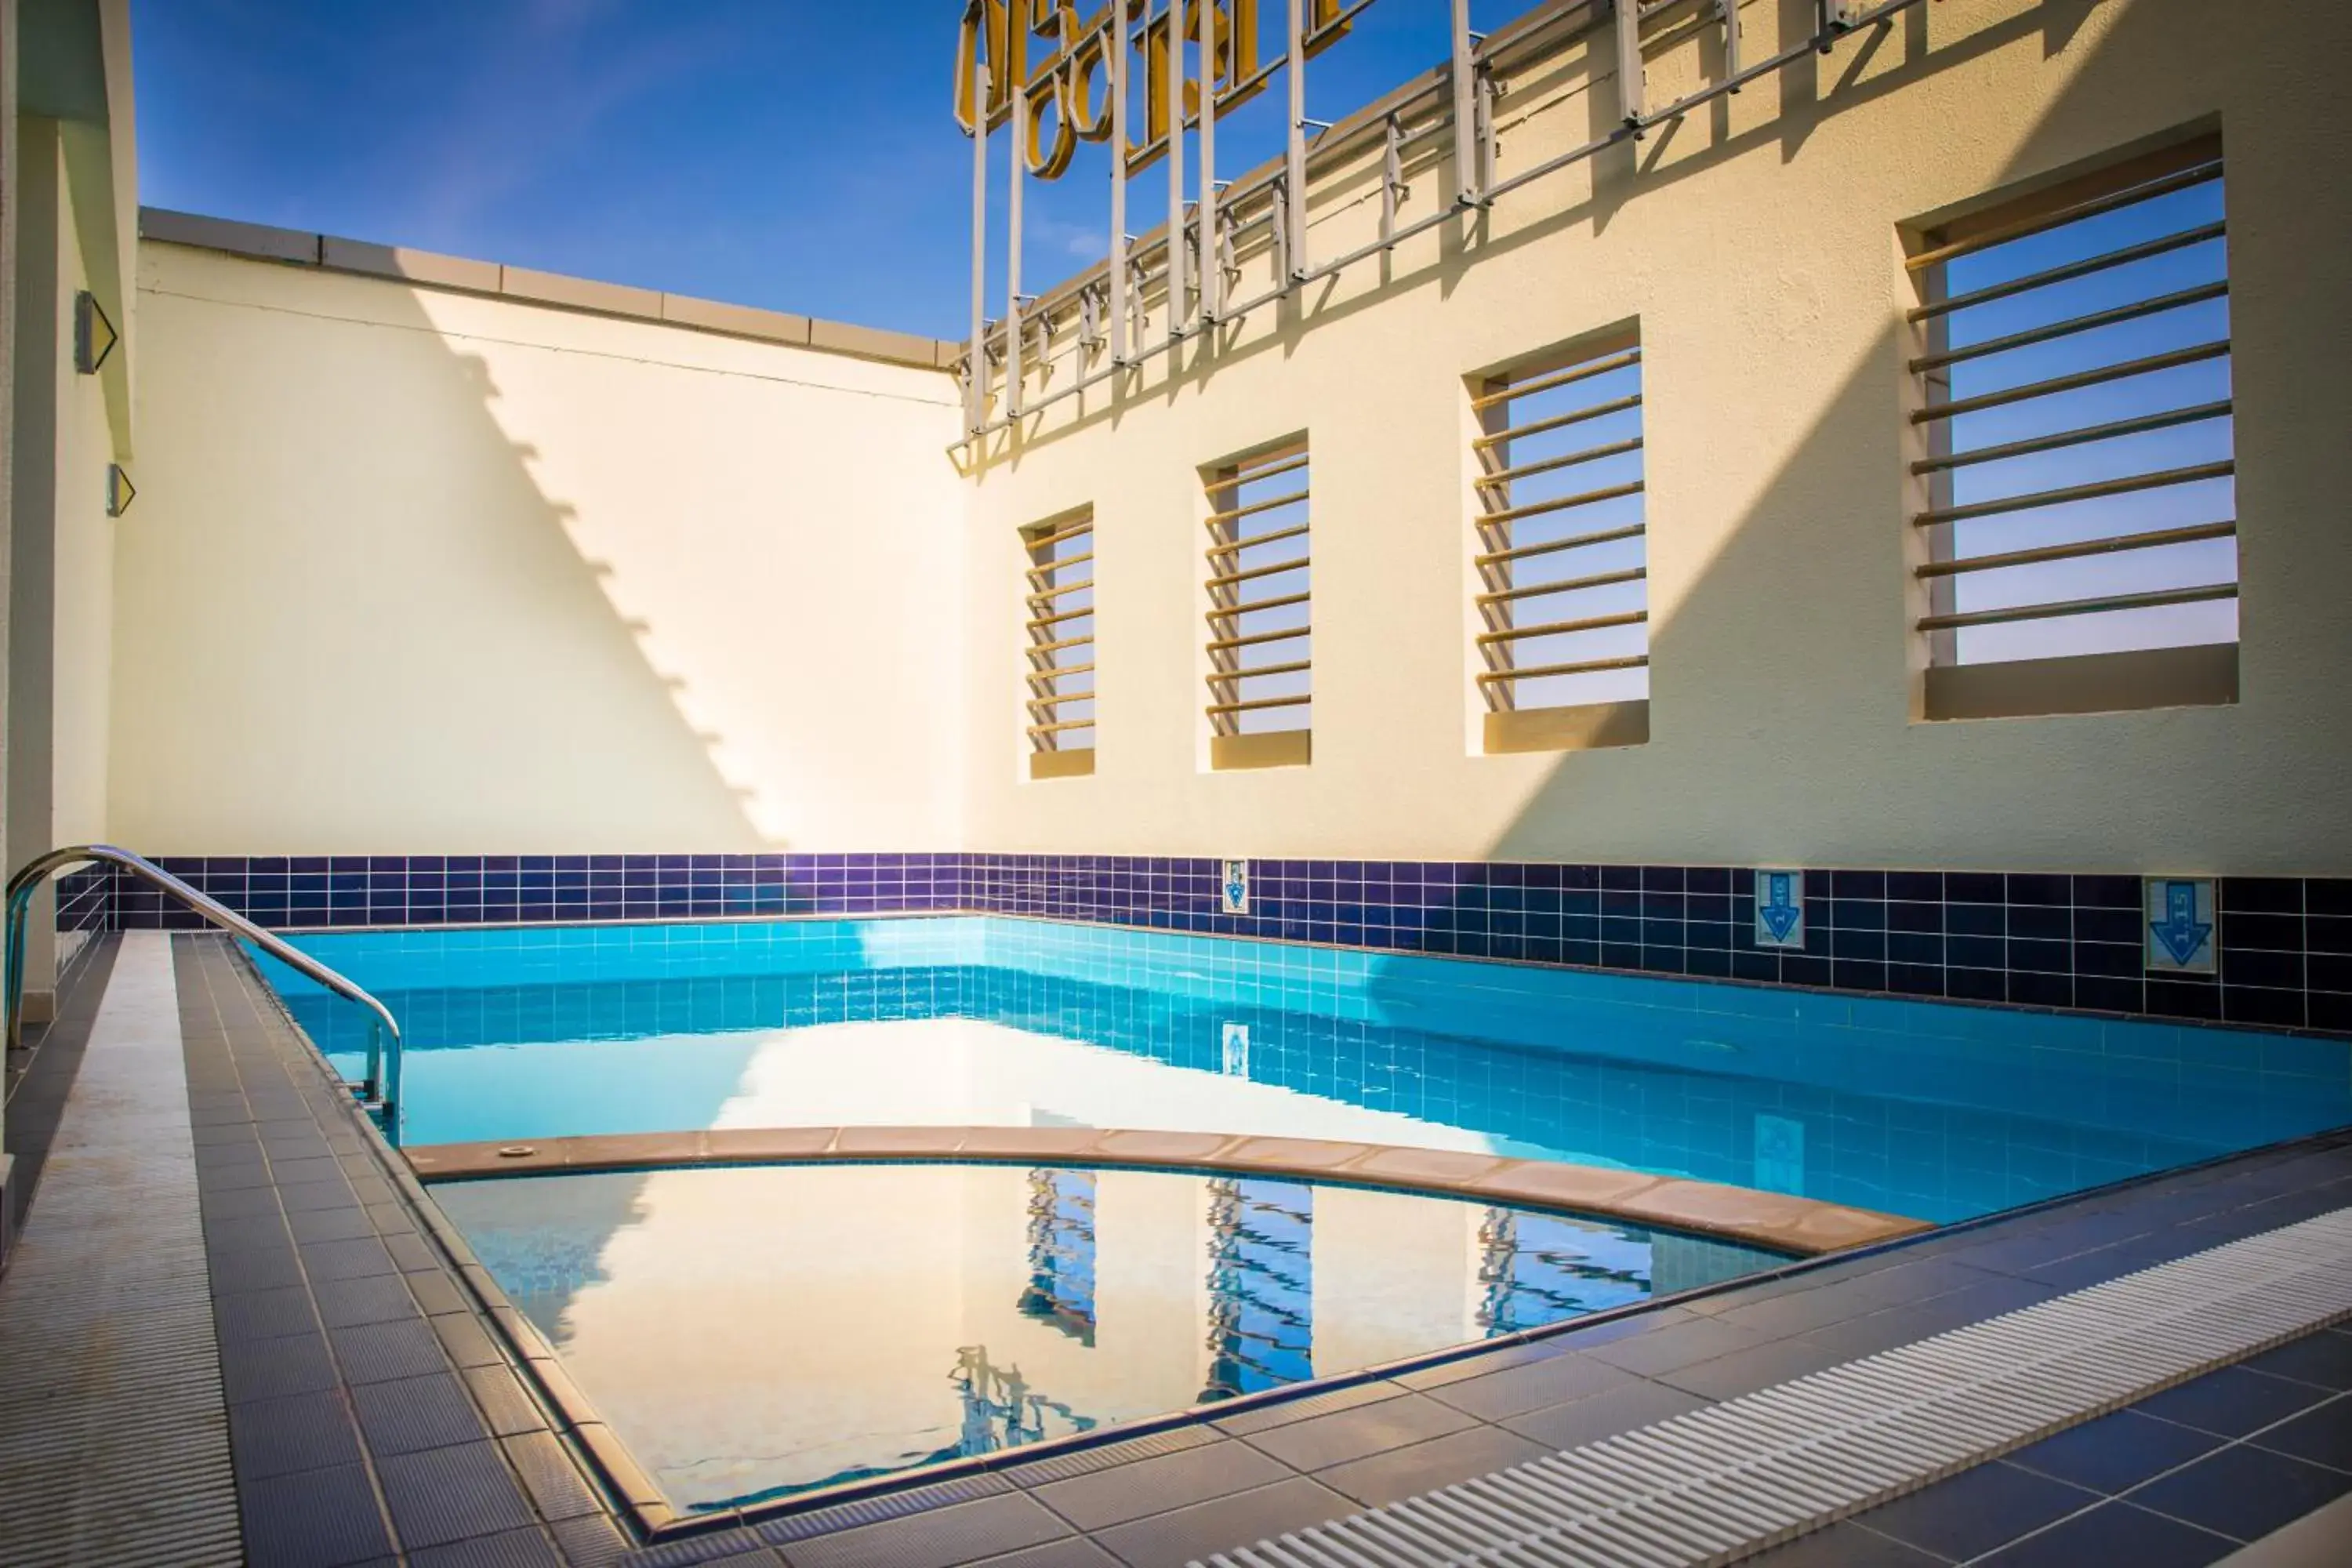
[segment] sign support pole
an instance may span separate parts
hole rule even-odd
[[[1183,159],[1185,62],[1183,46],[1185,0],[1170,0],[1167,76],[1169,94],[1166,159],[1169,210],[1164,275],[1168,310],[1168,339],[1172,344],[1184,335],[1187,314]]]
[[[1305,53],[1303,33],[1303,0],[1287,0],[1287,51],[1286,59],[1288,113],[1283,198],[1285,205],[1284,229],[1287,251],[1287,276],[1283,281],[1286,287],[1302,281],[1308,268],[1307,247]]]
[[[967,427],[976,435],[985,424],[987,370],[985,302],[986,186],[989,69],[984,60],[974,58],[972,88],[974,107],[971,230],[971,327],[967,362]]]
[[[1108,357],[1115,367],[1128,363],[1127,329],[1128,244],[1126,235],[1126,167],[1129,150],[1127,54],[1128,50],[1128,0],[1112,0],[1109,77],[1112,98],[1109,241],[1108,271]]]

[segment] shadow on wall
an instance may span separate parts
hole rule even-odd
[[[2343,450],[2294,437],[2347,423],[2343,387],[2265,384],[2263,367],[2317,362],[2294,342],[2322,311],[2294,255],[2335,249],[2322,232],[2245,248],[2233,215],[2231,335],[2238,347],[2241,571],[2246,622],[2242,702],[2233,708],[1933,723],[1912,721],[1907,653],[1903,364],[1896,309],[1723,545],[1675,603],[1652,603],[1653,765],[1680,746],[1714,745],[1704,765],[1735,764],[1742,788],[1693,792],[1688,799],[1715,816],[1679,821],[1676,835],[1693,844],[1801,866],[1814,847],[1775,831],[1776,808],[1874,774],[1916,788],[1924,836],[1938,808],[1967,815],[1980,843],[1998,834],[2011,865],[2062,868],[2086,833],[2112,839],[2119,813],[2131,839],[2176,846],[2179,864],[2219,870],[2220,848],[2200,841],[2203,826],[2242,821],[2252,777],[2213,762],[2231,753],[2244,713],[2275,704],[2258,729],[2275,735],[2326,719],[2310,670],[2352,660],[2345,617],[2295,582],[2352,580],[2352,545],[2338,532],[2295,527],[2299,508],[2352,487]],[[2114,24],[1987,192],[2179,127],[2147,119],[2150,77],[2178,70],[2179,34],[2212,19],[2186,0],[2145,0],[2116,11]],[[1597,799],[1621,804],[1633,780],[1609,751],[1565,752],[1490,851],[1503,860],[1576,858],[1580,812]],[[2261,214],[2297,211],[2291,192],[2309,177],[2284,148],[2238,147],[2230,165],[2232,192],[2263,187]],[[2336,766],[2316,746],[2263,760],[2261,776],[2284,803],[2340,795]],[[2041,21],[2049,54],[2073,40],[2094,0],[2053,0],[1993,30],[2014,37],[2017,20]],[[2317,848],[2309,819],[2284,808],[2267,814],[2282,864]],[[1746,732],[1731,742],[1678,733],[1675,714],[1702,707],[1712,715],[1748,715]],[[2077,758],[2084,733],[2102,731],[2097,767],[2060,773],[2036,763],[2045,742]],[[1860,647],[1879,673],[1866,705],[1825,703],[1822,691],[1856,689],[1849,665]],[[1886,842],[1868,865],[1922,864],[1924,843]],[[1918,55],[1874,86],[1891,91],[1936,64]],[[1653,539],[1674,529],[1672,494],[1653,493]],[[1803,636],[1824,615],[1839,620],[1848,636]],[[2188,82],[2179,99],[2210,105],[2223,97]],[[1690,688],[1691,670],[1710,672],[1706,691]],[[2149,776],[2176,781],[2161,792],[2144,787]]]
[[[284,308],[235,272],[252,264],[173,252],[142,282],[150,347],[142,395],[173,416],[146,424],[141,510],[124,522],[119,592],[110,831],[152,852],[299,850],[459,852],[610,848],[747,850],[772,847],[712,752],[721,741],[688,720],[681,680],[656,670],[646,646],[652,628],[615,609],[625,585],[572,542],[572,508],[543,492],[531,469],[536,451],[509,438],[497,416],[502,393],[482,357],[455,348],[415,293],[320,274],[304,278],[355,317]],[[656,823],[660,843],[627,843]]]
[[[2352,668],[2352,625],[2325,586],[2352,582],[2352,538],[2302,520],[2338,514],[2352,472],[2344,446],[2309,437],[2352,423],[2344,385],[2294,379],[2298,367],[2331,362],[2309,333],[2347,336],[2306,260],[2352,241],[2340,210],[2296,195],[2343,155],[2344,132],[2327,147],[2230,142],[2231,307],[2244,640],[2236,706],[1927,723],[1911,718],[1900,321],[1895,306],[1723,543],[1673,602],[1652,601],[1652,731],[1638,770],[1612,750],[1562,752],[1488,850],[1496,862],[1575,862],[1591,854],[1579,825],[1593,812],[1623,822],[1661,767],[1742,784],[1679,792],[1670,834],[1693,867],[1542,866],[1492,868],[1431,913],[1426,950],[1999,1002],[2221,1016],[2216,986],[2158,1005],[2132,945],[2126,972],[2041,973],[2019,954],[2055,945],[2004,924],[1997,875],[1986,927],[1945,931],[1941,872],[1921,874],[1935,891],[1892,890],[1875,872],[1808,881],[1809,952],[1783,955],[1755,944],[1753,888],[1734,866],[1816,864],[1820,847],[1780,824],[1821,819],[1807,805],[1875,777],[1905,800],[1882,818],[1918,829],[1876,846],[1868,867],[1962,866],[1947,845],[1997,845],[1991,863],[2079,871],[2340,872],[2341,757],[2318,741],[2341,702],[2321,672]],[[2214,19],[2185,0],[2142,0],[2124,7],[1985,194],[2179,127],[2150,119],[2148,82],[2179,77],[2180,36]],[[2095,0],[2054,0],[1989,29],[2004,41],[2039,26],[2047,58],[2077,42]],[[2317,104],[2329,47],[2296,50],[2284,22],[2246,45],[2294,58],[2299,100]],[[2078,846],[2122,839],[2162,847],[2163,865],[2084,866]],[[1906,64],[1864,89],[1892,91],[1936,68],[1916,37]],[[1916,899],[1922,930],[1889,930],[1888,899]],[[1796,141],[1839,106],[1832,89],[1784,133]],[[1672,493],[1652,492],[1653,543],[1675,528]],[[2300,734],[2314,742],[2258,756],[2248,736]],[[2261,230],[2263,217],[2300,212],[2309,226],[2294,237]],[[2228,95],[2179,80],[2178,101],[2210,108]],[[2076,888],[2072,913],[2081,941],[2086,907],[2116,896]],[[2252,852],[2223,846],[2243,841],[2251,816],[2266,837]],[[1698,734],[1676,721],[1694,710],[1712,716]],[[1843,635],[1807,636],[1826,619]]]

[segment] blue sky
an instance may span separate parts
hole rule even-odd
[[[147,204],[440,251],[951,338],[963,337],[968,311],[970,145],[951,120],[950,90],[960,0],[133,0],[142,198]],[[1333,120],[1437,61],[1445,51],[1444,0],[1383,0],[1311,68],[1308,114]],[[1107,246],[1106,149],[1088,144],[1063,181],[1029,186],[1024,282],[1034,289],[1101,257]],[[1280,144],[1280,84],[1221,128],[1220,171],[1241,174]],[[1133,194],[1138,233],[1164,213],[1164,187],[1146,179]],[[1474,7],[1474,25],[1492,27],[1532,0],[1490,0]],[[1278,50],[1282,4],[1260,6],[1269,50]],[[1002,134],[991,182],[1000,202],[1006,182]]]

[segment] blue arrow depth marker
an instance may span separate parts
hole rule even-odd
[[[2168,880],[2164,885],[2166,913],[2164,921],[2150,922],[2149,929],[2174,963],[2185,968],[2194,961],[2210,938],[2213,926],[2197,920],[2197,883],[2189,880]]]
[[[1767,901],[1759,907],[1759,913],[1776,942],[1786,942],[1802,914],[1801,906],[1791,901],[1791,876],[1788,872],[1767,873],[1769,894]]]

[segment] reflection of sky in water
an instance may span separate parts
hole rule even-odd
[[[1055,926],[970,919],[302,939],[385,998],[409,1031],[404,1134],[411,1144],[730,1126],[928,1123],[1120,1126],[1325,1137],[1558,1157],[1757,1186],[1929,1219],[1964,1217],[2352,1121],[2352,1079],[2339,1041]],[[296,989],[290,1004],[331,1051],[359,1048],[357,1010]]]
[[[1769,1266],[1765,1254],[1638,1228],[1459,1202],[1275,1180],[990,1166],[880,1165],[691,1171],[481,1182],[437,1186],[436,1194],[513,1300],[550,1339],[588,1395],[679,1504],[709,1508],[1013,1447],[1515,1331]]]

